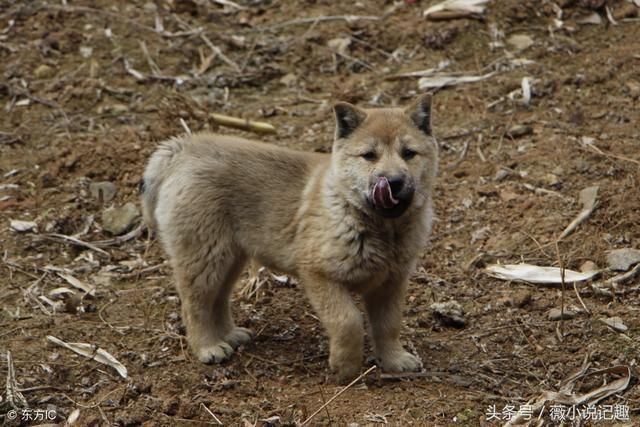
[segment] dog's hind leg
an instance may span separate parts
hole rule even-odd
[[[246,256],[228,246],[210,244],[198,247],[187,257],[182,256],[172,260],[175,273],[176,283],[182,305],[182,315],[187,331],[187,339],[193,351],[199,360],[205,363],[218,363],[230,357],[236,347],[251,340],[251,333],[248,329],[236,327],[231,314],[230,299],[232,289],[245,264]]]

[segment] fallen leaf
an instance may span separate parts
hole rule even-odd
[[[624,324],[623,320],[619,317],[611,317],[607,318],[600,318],[599,320],[606,325],[613,329],[614,331],[623,333],[627,331],[628,327]]]
[[[561,383],[560,392],[548,391],[543,391],[536,397],[531,399],[522,407],[527,409],[522,409],[505,424],[504,427],[510,427],[523,424],[527,420],[531,419],[531,413],[536,414],[542,409],[547,406],[547,402],[568,406],[575,406],[582,405],[586,406],[595,405],[600,401],[612,395],[620,393],[626,389],[630,382],[631,376],[630,367],[621,365],[588,373],[586,373],[589,364],[585,363],[579,372],[572,375]],[[581,394],[576,394],[572,391],[577,381],[588,377],[603,374],[617,374],[622,376],[591,391]]]
[[[485,272],[489,275],[496,278],[506,280],[514,280],[540,284],[558,284],[562,283],[561,269],[556,267],[543,267],[522,263],[511,265],[508,264],[504,265],[496,264],[490,265],[485,268]],[[565,283],[579,282],[587,280],[597,275],[599,271],[580,272],[564,269],[564,279]]]
[[[439,88],[461,84],[478,82],[489,78],[493,76],[496,72],[491,72],[486,74],[478,76],[458,76],[441,74],[427,77],[423,77],[418,80],[418,85],[420,90],[424,90],[434,88]]]
[[[90,296],[95,296],[95,288],[86,284],[73,276],[68,274],[58,272],[57,274],[68,283],[72,286],[78,289],[82,290],[87,294],[92,295]]]
[[[482,14],[485,9],[485,3],[487,3],[491,0],[447,0],[430,7],[423,12],[423,16],[427,17],[433,13],[446,11],[465,12],[472,14]]]
[[[66,348],[74,352],[83,356],[114,368],[123,378],[127,379],[127,368],[123,365],[109,353],[102,349],[93,345],[85,343],[67,343],[55,337],[48,335],[47,338],[50,342]]]
[[[534,44],[534,40],[529,36],[525,34],[515,34],[506,39],[507,43],[514,47],[519,51],[525,50],[530,47]]]

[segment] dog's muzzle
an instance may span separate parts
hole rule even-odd
[[[368,200],[376,212],[382,216],[388,218],[396,218],[403,214],[407,209],[411,203],[414,193],[414,187],[407,182],[402,176],[393,176],[389,177],[381,176],[376,179],[369,193]]]

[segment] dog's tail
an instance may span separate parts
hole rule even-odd
[[[182,150],[185,141],[183,139],[175,138],[162,143],[150,158],[139,186],[141,201],[143,218],[149,229],[154,230],[157,228],[157,221],[155,215],[160,187],[170,173],[174,157]]]

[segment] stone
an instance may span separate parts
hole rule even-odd
[[[140,216],[140,212],[133,203],[130,202],[121,207],[110,207],[103,211],[102,216],[102,228],[107,231],[115,235],[120,235],[130,229],[136,219]]]
[[[102,200],[103,203],[110,203],[114,198],[117,192],[117,188],[112,182],[106,181],[101,182],[96,182],[90,183],[89,188],[90,193],[92,197],[99,201]]]
[[[607,261],[608,265],[611,270],[622,271],[627,271],[631,266],[640,262],[640,250],[631,248],[624,248],[612,250],[607,253]]]
[[[38,79],[45,79],[53,77],[56,73],[54,69],[50,66],[45,64],[41,64],[34,70],[33,75]]]

